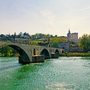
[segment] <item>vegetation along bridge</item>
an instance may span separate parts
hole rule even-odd
[[[58,57],[60,53],[60,49],[58,48],[46,47],[42,46],[38,46],[25,44],[13,43],[10,42],[6,43],[2,43],[0,44],[0,48],[1,48],[5,46],[9,46],[16,50],[20,55],[19,58],[19,63],[25,64],[30,63],[42,62],[45,60],[43,59],[48,59]]]

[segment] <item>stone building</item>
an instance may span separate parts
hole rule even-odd
[[[65,51],[69,51],[69,42],[59,42],[58,45],[59,48],[64,50]]]
[[[76,33],[71,33],[70,30],[70,28],[67,34],[67,37],[69,42],[73,41],[74,42],[77,44],[79,40],[78,39],[78,33],[74,32]]]
[[[29,42],[29,39],[21,38],[15,38],[15,42],[17,43],[28,44],[29,44],[30,40]]]

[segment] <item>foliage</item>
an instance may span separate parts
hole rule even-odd
[[[41,41],[35,40],[34,40],[29,43],[32,45],[39,45],[37,44]]]
[[[84,51],[86,51],[90,50],[90,35],[86,34],[84,34],[81,39],[80,42],[80,47],[84,49]]]
[[[74,42],[72,41],[71,41],[70,43],[71,44],[69,45],[73,47],[78,45]]]
[[[37,34],[32,35],[31,38],[32,40],[44,38],[50,38],[54,36],[49,34],[36,33]]]
[[[58,42],[67,42],[67,39],[66,38],[54,37],[55,38],[50,38],[50,42],[52,47],[58,48]]]
[[[57,48],[58,48],[58,42],[52,42],[52,45],[50,46]]]
[[[7,46],[0,48],[0,53],[4,56],[13,56],[16,52],[14,49],[8,46]]]
[[[64,56],[73,57],[75,56],[80,57],[89,57],[90,55],[90,53],[76,53],[78,52],[74,53],[70,52],[68,53],[64,52],[66,53],[61,53],[60,56]]]
[[[67,39],[66,38],[54,37],[55,38],[50,38],[50,41],[51,43],[55,41],[58,42],[67,42]]]

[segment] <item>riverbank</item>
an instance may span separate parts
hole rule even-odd
[[[5,55],[7,54],[1,54],[0,52],[0,57],[19,57],[20,55],[18,53],[14,54],[9,54]]]
[[[65,57],[63,56],[67,57],[65,56],[70,57],[75,57],[73,56],[78,57],[90,57],[90,53],[86,53],[82,52],[84,53],[80,53],[74,52],[76,53],[68,52],[70,53],[67,52],[65,53],[61,53],[60,56]],[[0,57],[17,57],[21,56],[17,53],[15,54],[5,56],[5,54],[0,54]]]
[[[78,52],[73,53],[71,52],[67,53],[68,52],[60,54],[60,56],[65,56],[72,57],[76,56],[74,57],[81,57],[79,56],[84,57],[89,57],[90,55],[90,53],[76,53]]]
[[[67,57],[65,56],[70,57],[75,57],[73,56],[78,57],[89,57],[90,55],[90,53],[86,53],[82,52],[83,53],[73,52],[75,53],[71,52],[64,52],[66,53],[62,53],[59,55],[65,57],[63,56]],[[20,56],[17,52],[16,54],[8,55],[7,56],[4,54],[0,54],[0,57],[19,57]]]

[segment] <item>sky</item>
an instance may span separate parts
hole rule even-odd
[[[80,38],[83,34],[90,34],[90,0],[0,0],[0,34],[14,34],[15,31],[17,35],[18,34],[21,32],[23,33],[25,32],[29,33],[31,35],[38,33],[49,34],[61,36],[66,36],[68,32],[69,28],[71,32],[72,33],[77,32]]]

